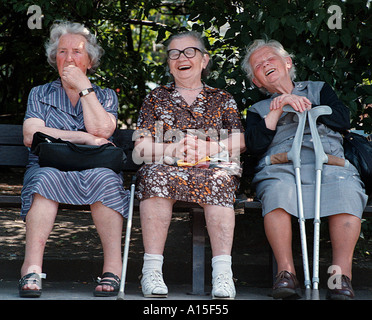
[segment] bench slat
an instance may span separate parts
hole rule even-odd
[[[21,146],[16,146],[0,145],[0,166],[15,167],[25,167],[28,163],[28,158],[29,152],[27,148],[23,145]]]
[[[1,124],[0,127],[0,145],[7,145],[24,146],[23,141],[23,132],[22,125],[13,125]]]

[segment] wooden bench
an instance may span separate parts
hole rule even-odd
[[[188,212],[191,220],[192,236],[192,294],[196,295],[205,293],[205,222],[203,210],[199,205],[185,202],[177,202],[174,206],[174,210]],[[12,125],[0,124],[0,167],[11,168],[25,168],[28,162],[28,149],[24,146],[23,141],[22,125]],[[124,172],[129,174],[133,174],[138,170],[140,166],[133,163],[131,155],[134,145],[132,138],[133,130],[127,129],[120,129],[115,132],[114,137],[115,144],[123,149],[127,156],[127,161]],[[21,199],[20,195],[8,195],[0,194],[0,207],[21,207]],[[252,209],[260,210],[260,204],[257,202],[251,203],[237,202],[237,206],[243,208],[245,205],[247,209],[252,206]],[[60,209],[71,209],[76,208],[85,210],[89,210],[89,206],[77,206],[61,204]],[[138,211],[139,202],[135,199],[135,210]]]
[[[174,207],[174,210],[189,212],[192,225],[192,293],[196,295],[205,293],[205,222],[203,210],[199,205],[185,202],[177,202]],[[24,146],[23,141],[22,125],[10,125],[0,124],[0,167],[13,168],[25,168],[28,162],[28,149]],[[127,129],[120,129],[115,132],[114,137],[115,144],[123,149],[127,156],[128,161],[124,170],[127,173],[134,174],[140,166],[133,163],[131,155],[134,145],[132,138],[133,130]],[[237,199],[235,205],[236,208],[244,208],[245,212],[257,214],[261,214],[261,206],[260,202],[256,201],[241,200]],[[0,207],[21,207],[21,200],[19,195],[4,195],[0,194]],[[364,216],[372,217],[372,205],[371,203],[365,208]],[[273,277],[276,273],[276,266],[275,259],[273,259]],[[61,204],[60,208],[72,208],[77,206],[65,205]],[[135,210],[138,210],[139,202],[135,200]],[[83,208],[89,210],[88,205]]]

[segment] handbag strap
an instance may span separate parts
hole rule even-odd
[[[65,141],[66,144],[73,150],[79,153],[81,153],[89,155],[96,154],[101,152],[107,148],[114,145],[110,144],[112,143],[108,143],[98,146],[93,147],[95,148],[86,148],[87,145],[82,145],[80,146],[75,144],[68,141]]]

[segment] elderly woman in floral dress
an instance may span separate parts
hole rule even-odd
[[[163,253],[172,214],[172,207],[176,201],[197,202],[204,210],[213,255],[212,262],[212,298],[233,299],[235,295],[231,264],[231,253],[235,221],[233,208],[234,194],[240,180],[231,171],[212,166],[209,160],[223,151],[231,157],[239,158],[240,152],[245,149],[243,131],[237,107],[233,97],[225,91],[207,86],[201,79],[202,74],[209,64],[209,56],[199,35],[190,31],[173,36],[168,43],[168,65],[175,82],[155,88],[145,99],[139,115],[137,132],[140,137],[135,144],[139,157],[143,157],[146,162],[138,172],[137,195],[140,201],[140,214],[145,252],[141,283],[144,297],[166,297],[169,291],[162,278]],[[209,132],[219,133],[226,129],[226,135],[216,135],[212,138],[206,139],[200,136]],[[185,166],[174,165],[175,163],[189,164]],[[237,164],[230,162],[227,166]]]

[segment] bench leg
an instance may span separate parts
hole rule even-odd
[[[204,212],[202,208],[193,208],[189,211],[192,216],[193,247],[192,252],[193,255],[192,260],[193,265],[192,278],[192,292],[189,294],[198,295],[205,295],[205,247],[205,223]]]

